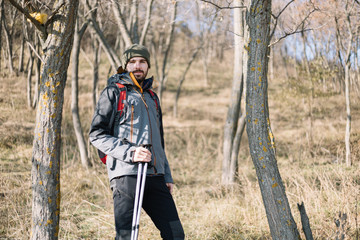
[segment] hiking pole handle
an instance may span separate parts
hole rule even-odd
[[[150,151],[152,146],[152,144],[140,144],[140,147],[143,147]]]

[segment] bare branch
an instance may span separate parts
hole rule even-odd
[[[30,47],[34,53],[43,64],[45,64],[45,61],[44,61],[36,50],[29,41],[26,41],[26,42]]]
[[[269,47],[275,44],[281,40],[287,37],[287,36],[302,32],[306,31],[310,31],[315,29],[304,29],[304,27],[305,23],[312,13],[318,10],[318,9],[314,7],[308,14],[296,27],[292,32],[286,33],[285,34],[285,35],[276,40],[270,44],[269,43]],[[270,36],[270,40],[272,38],[275,31],[275,26]],[[300,31],[299,28],[302,27],[302,28]]]
[[[270,47],[274,45],[283,39],[291,35],[303,32],[311,31],[316,30],[311,28],[309,29],[304,29],[295,31],[288,33],[284,33],[286,34],[282,36],[273,42],[269,44],[269,48]]]
[[[275,16],[272,14],[273,18],[274,17],[275,21],[273,29],[270,35],[270,38],[271,40],[275,32],[278,22],[278,20],[280,16],[291,3],[295,1],[296,0],[291,0],[291,1],[287,3],[283,9],[281,10],[277,16]]]
[[[9,0],[10,3],[17,9],[27,17],[34,25],[40,32],[45,33],[45,29],[44,25],[40,24],[34,17],[32,17],[28,11],[20,6],[15,0]]]
[[[247,9],[247,6],[231,6],[230,7],[231,3],[228,4],[228,6],[223,7],[216,4],[208,0],[200,0],[200,1],[211,4],[212,5],[219,9],[229,9],[242,8]]]

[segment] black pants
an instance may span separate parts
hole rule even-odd
[[[168,240],[184,240],[184,232],[172,197],[165,183],[164,177],[160,176],[154,176],[152,177],[147,177],[146,180],[142,207],[150,217],[160,232],[162,238]],[[130,239],[135,195],[136,183],[136,176],[125,176],[111,180],[111,187],[113,191],[114,209],[116,233],[116,240],[126,240]]]

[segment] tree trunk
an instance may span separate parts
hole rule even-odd
[[[159,84],[158,91],[158,95],[161,102],[162,98],[162,95],[164,87],[167,77],[167,73],[168,57],[169,57],[174,35],[175,21],[177,14],[177,6],[178,2],[176,0],[172,2],[173,6],[173,7],[170,20],[171,25],[170,26],[169,34],[167,37],[165,45],[165,49],[164,56],[162,64],[162,68],[160,74]]]
[[[140,37],[139,44],[144,45],[145,43],[146,35],[149,28],[151,15],[152,9],[153,0],[148,0],[147,3],[147,7],[145,21],[143,29]]]
[[[121,35],[125,43],[126,47],[130,46],[133,42],[131,38],[130,33],[126,25],[123,17],[121,13],[120,7],[120,3],[115,1],[113,3],[113,9],[114,15],[121,33]]]
[[[93,53],[94,57],[93,64],[93,86],[92,93],[93,107],[94,111],[97,103],[98,95],[98,88],[99,72],[99,68],[101,52],[101,49],[99,41],[97,39],[93,39]]]
[[[221,183],[224,185],[229,185],[234,183],[237,169],[237,163],[239,146],[242,133],[245,125],[243,122],[239,127],[238,124],[240,114],[241,100],[244,85],[243,78],[243,64],[244,28],[243,11],[239,8],[234,8],[234,68],[232,90],[229,109],[228,109],[227,118],[224,127],[223,153],[222,174]],[[233,4],[237,6],[243,5],[244,1],[236,0]]]
[[[13,62],[12,59],[13,55],[12,50],[12,42],[10,32],[6,24],[5,17],[1,20],[3,20],[4,31],[3,31],[5,34],[5,40],[7,44],[7,49],[8,61],[8,65],[10,74],[13,74],[14,72]]]
[[[35,79],[34,94],[33,99],[32,108],[35,108],[36,107],[39,100],[39,89],[41,74],[40,76],[41,61],[38,57],[36,60],[35,69]],[[37,53],[41,52],[38,50],[40,49],[38,37],[35,33],[34,35],[35,42],[34,40],[34,42],[36,46],[36,51]]]
[[[26,35],[22,34],[22,38],[21,39],[19,55],[18,70],[19,72],[23,72],[24,70],[23,66],[24,58],[24,50],[25,40],[25,36]],[[23,29],[24,33],[26,30],[26,26],[25,17],[23,14],[22,18],[23,16]]]
[[[303,46],[303,59],[307,76],[307,78],[310,83],[310,92],[308,96],[308,108],[309,123],[308,128],[309,126],[308,133],[308,144],[309,152],[313,157],[313,111],[314,91],[314,83],[312,79],[309,62],[308,60],[306,48],[306,38],[304,32],[304,25],[301,34]]]
[[[345,90],[346,110],[346,121],[345,140],[346,159],[346,163],[347,167],[352,165],[351,154],[351,145],[350,141],[351,129],[351,116],[350,97],[350,78],[349,74],[350,70],[350,61],[346,64],[345,73]]]
[[[4,0],[0,0],[0,34],[2,34],[2,23],[4,20],[3,21],[4,17]],[[1,45],[2,47],[2,37],[0,37],[0,72],[2,72],[1,69],[1,62],[2,55],[1,53],[2,49]]]
[[[81,162],[83,167],[87,169],[92,166],[89,158],[85,140],[82,128],[81,123],[79,112],[78,101],[78,72],[80,48],[81,39],[87,27],[87,23],[85,23],[79,31],[78,24],[77,22],[75,26],[74,40],[72,52],[72,80],[71,87],[72,85],[71,91],[72,95],[71,96],[71,109],[73,121],[74,129],[79,149]]]
[[[116,71],[121,64],[119,57],[117,55],[114,50],[109,44],[107,41],[96,20],[96,10],[98,5],[96,4],[93,8],[90,4],[88,0],[86,0],[86,6],[90,12],[90,19],[91,23],[90,25],[95,31],[97,35],[99,40],[102,44],[102,46],[106,53],[113,69]]]
[[[31,78],[32,80],[32,74],[33,68],[34,58],[32,54],[32,50],[31,50],[30,46],[28,46],[29,56],[29,64],[27,76],[27,100],[28,106],[29,108],[33,108],[32,101],[32,83]]]
[[[346,125],[345,138],[346,158],[346,164],[348,167],[352,165],[351,154],[351,144],[350,140],[351,130],[351,117],[350,96],[350,82],[351,60],[352,47],[353,39],[353,33],[351,27],[350,14],[351,13],[347,11],[347,22],[346,20],[348,30],[350,34],[348,41],[346,52],[345,74],[345,89],[346,111],[347,118]]]
[[[275,149],[274,140],[270,125],[268,104],[267,85],[268,63],[270,35],[269,37],[271,14],[271,0],[252,0],[247,19],[250,31],[249,56],[248,62],[247,81],[246,101],[247,123],[246,127],[249,141],[250,152],[256,171],[271,233],[272,239],[299,240],[300,236],[290,208],[283,183],[279,172],[275,155]]]
[[[181,91],[181,87],[185,79],[187,73],[191,66],[191,65],[195,59],[201,46],[197,48],[196,48],[191,57],[189,60],[187,65],[179,82],[176,94],[174,104],[173,115],[176,119],[177,115],[177,109],[178,101]]]
[[[54,5],[57,10],[57,14],[64,17],[55,19],[52,23],[42,26],[34,24],[37,28],[43,39],[43,46],[42,44],[44,62],[42,67],[40,89],[40,100],[37,108],[36,121],[33,146],[32,167],[32,232],[31,239],[58,239],[60,212],[60,160],[61,138],[61,126],[65,84],[66,83],[67,73],[73,41],[74,26],[77,18],[78,0],[68,0]],[[23,9],[13,0],[9,0],[13,6],[15,6],[24,13],[27,11]]]

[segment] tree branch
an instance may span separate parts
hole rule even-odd
[[[273,45],[283,39],[290,35],[296,34],[301,32],[315,30],[313,29],[306,29],[302,28],[301,30],[298,30],[302,25],[303,27],[306,21],[310,16],[312,13],[318,10],[317,8],[313,8],[308,14],[296,27],[293,31],[289,33],[285,33],[285,35],[276,40],[270,44],[269,43],[269,47]],[[270,36],[270,40],[272,38],[275,31],[275,26]]]
[[[26,42],[30,47],[34,53],[43,64],[45,64],[45,62],[41,57],[39,54],[28,40],[26,40]]]
[[[247,9],[247,6],[235,6],[231,7],[230,5],[231,3],[228,4],[228,6],[222,7],[208,0],[200,0],[200,1],[211,4],[212,5],[219,9],[229,9],[242,8]]]
[[[39,31],[45,34],[46,34],[45,28],[44,25],[40,24],[34,17],[32,17],[28,11],[20,6],[15,0],[9,0],[10,3],[17,9],[27,17],[34,25]]]
[[[273,29],[270,35],[270,38],[271,40],[275,32],[277,24],[278,24],[278,20],[280,16],[291,3],[295,1],[296,0],[291,0],[291,1],[287,3],[283,9],[281,10],[277,16],[275,16],[272,14],[270,14],[274,17],[275,21]]]

